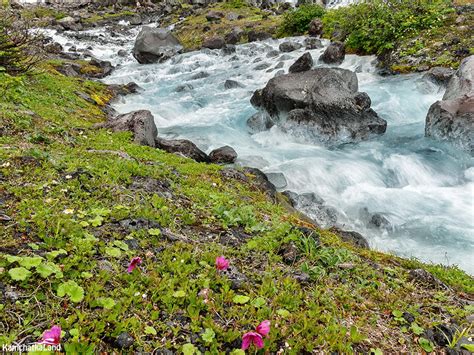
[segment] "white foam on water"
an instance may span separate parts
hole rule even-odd
[[[313,191],[338,210],[339,221],[345,228],[359,231],[369,240],[371,247],[405,256],[443,264],[455,264],[474,275],[474,201],[474,163],[470,156],[447,145],[424,137],[424,121],[429,106],[442,97],[442,90],[422,81],[420,74],[386,77],[377,76],[373,57],[347,56],[341,67],[355,71],[358,75],[360,90],[368,93],[372,100],[372,107],[389,123],[386,134],[368,141],[334,148],[327,148],[314,142],[308,144],[308,137],[294,137],[277,127],[265,132],[250,134],[245,122],[255,111],[249,101],[254,90],[264,87],[279,69],[274,68],[283,54],[283,67],[285,71],[305,50],[282,54],[275,58],[267,58],[268,51],[277,49],[282,40],[271,40],[237,46],[236,54],[224,55],[218,50],[206,50],[183,54],[162,64],[138,65],[131,55],[124,58],[115,55],[119,49],[131,50],[136,29],[126,41],[98,45],[91,42],[72,41],[62,35],[53,34],[54,39],[64,45],[69,41],[81,49],[91,45],[93,54],[102,59],[111,61],[119,67],[105,80],[109,83],[126,83],[133,81],[144,89],[139,94],[127,96],[114,105],[119,112],[148,108],[154,115],[161,136],[188,138],[207,151],[223,145],[231,145],[239,153],[239,164],[249,164],[268,172],[282,171],[285,175],[289,185],[285,188],[300,193]],[[390,221],[392,228],[386,231],[370,228],[361,216],[362,208],[381,213]],[[223,85],[226,79],[236,80],[245,87],[225,90]],[[309,51],[316,62],[323,49]],[[190,84],[193,89],[176,92],[176,87]],[[271,66],[264,70],[255,70],[256,65],[267,63]],[[92,30],[91,35],[104,36],[101,30]],[[210,74],[202,78],[192,78],[202,72]]]

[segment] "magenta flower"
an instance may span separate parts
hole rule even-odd
[[[49,345],[56,345],[60,344],[61,333],[61,329],[60,326],[54,326],[49,330],[47,330],[43,333],[41,341],[37,342],[38,344]]]
[[[263,348],[264,344],[263,340],[262,335],[256,332],[248,332],[243,335],[242,340],[242,350],[246,350],[247,349],[253,344],[257,349]]]
[[[263,337],[266,337],[270,331],[270,321],[268,320],[264,320],[257,326],[256,331],[258,333]]]
[[[248,332],[243,335],[242,340],[242,349],[244,350],[248,349],[251,344],[255,345],[259,349],[264,347],[263,337],[265,337],[269,334],[270,330],[270,320],[264,320],[256,327],[256,332]]]
[[[133,257],[131,260],[129,265],[127,269],[127,272],[130,273],[139,265],[142,263],[142,259],[139,257]]]
[[[229,266],[229,260],[225,259],[225,257],[224,256],[220,256],[216,258],[216,268],[219,270],[226,270]]]

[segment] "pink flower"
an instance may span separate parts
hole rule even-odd
[[[225,257],[224,256],[220,256],[216,258],[216,268],[219,270],[226,270],[229,266],[229,260],[225,259]]]
[[[242,340],[242,347],[241,345],[242,350],[245,350],[249,348],[252,344],[256,346],[257,349],[263,348],[264,344],[263,340],[262,335],[256,332],[248,332],[243,335]]]
[[[264,320],[257,326],[256,331],[258,333],[263,337],[266,337],[270,331],[270,321],[268,320]]]
[[[133,257],[127,269],[127,272],[130,273],[139,265],[142,263],[142,259],[139,257]]]
[[[61,333],[61,329],[60,326],[53,326],[50,330],[46,330],[43,334],[42,336],[42,340],[38,342],[38,344],[51,345],[56,345],[60,344]]]
[[[263,337],[265,337],[269,334],[270,330],[270,320],[264,320],[256,327],[256,332],[248,332],[243,335],[242,340],[242,349],[244,350],[248,349],[251,344],[255,345],[259,349],[264,347]]]

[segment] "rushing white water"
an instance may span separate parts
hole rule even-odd
[[[348,229],[356,230],[366,236],[372,247],[404,256],[445,264],[455,264],[474,275],[474,220],[473,216],[474,174],[473,159],[468,155],[449,146],[424,137],[424,120],[430,104],[442,97],[442,90],[421,80],[421,75],[381,77],[376,74],[372,57],[347,56],[341,67],[357,71],[361,91],[366,91],[372,99],[372,106],[389,124],[385,135],[368,141],[329,149],[309,142],[305,136],[292,136],[275,127],[268,131],[255,134],[249,133],[245,121],[256,111],[248,102],[254,90],[263,87],[278,70],[273,67],[282,60],[285,72],[304,49],[270,58],[266,55],[278,47],[279,41],[275,40],[238,46],[235,54],[225,55],[219,51],[204,50],[181,55],[166,63],[140,66],[132,57],[120,58],[115,54],[118,49],[132,50],[133,36],[123,45],[118,42],[98,45],[93,43],[73,43],[78,47],[92,45],[94,55],[101,59],[111,60],[118,67],[106,81],[110,83],[127,83],[133,80],[144,89],[140,93],[123,98],[114,106],[119,112],[126,112],[139,109],[149,109],[155,116],[160,136],[183,137],[191,140],[206,151],[225,145],[233,146],[239,154],[238,163],[257,167],[266,172],[283,172],[289,184],[285,188],[299,193],[315,192],[338,211],[338,223]],[[381,213],[390,221],[392,228],[385,230],[369,228],[363,208]],[[236,80],[245,87],[225,90],[223,85],[226,79]],[[54,39],[65,45],[72,40],[56,35]],[[267,63],[271,66],[264,70],[255,70],[256,65]],[[322,52],[320,49],[310,51],[315,61]],[[210,75],[199,79],[192,78],[201,71]],[[191,85],[185,90],[177,92],[176,87],[187,84]],[[95,35],[111,39],[104,32],[94,31]]]

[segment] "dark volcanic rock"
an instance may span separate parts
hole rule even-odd
[[[379,213],[374,213],[371,217],[369,221],[369,226],[370,226],[383,229],[387,229],[391,228],[391,224],[389,220],[386,217]]]
[[[339,42],[332,42],[326,49],[322,55],[320,56],[319,60],[327,64],[340,64],[344,61],[345,55],[345,47],[343,43]]]
[[[138,62],[142,64],[147,64],[151,63],[162,62],[172,57],[181,51],[183,48],[178,40],[167,29],[159,28],[143,27],[136,39],[133,50],[133,55]]]
[[[449,289],[449,287],[447,286],[441,281],[430,273],[423,269],[415,269],[409,271],[409,279],[413,281],[422,283],[436,288],[440,288]]]
[[[225,89],[229,89],[240,88],[244,87],[241,83],[237,82],[238,81],[228,79],[228,80],[225,81],[224,86]]]
[[[209,157],[211,161],[211,162],[215,163],[230,164],[234,163],[237,158],[237,154],[236,152],[232,147],[228,146],[224,146],[214,150],[209,153]]]
[[[370,99],[367,94],[358,92],[358,83],[356,74],[348,70],[335,68],[319,68],[311,70],[279,76],[270,80],[264,89],[255,91],[251,99],[252,105],[266,113],[277,122],[283,120],[282,126],[292,129],[299,129],[312,139],[322,142],[350,142],[368,139],[373,135],[385,133],[386,127],[386,121],[382,119],[370,107]]]
[[[455,72],[456,71],[450,68],[440,67],[434,67],[424,74],[422,78],[438,85],[446,86],[450,79],[451,79]]]
[[[216,49],[222,49],[225,45],[226,43],[224,39],[219,37],[213,37],[205,40],[202,45],[203,48]]]
[[[459,68],[449,82],[445,93],[442,100],[434,103],[430,108],[426,118],[425,135],[440,140],[444,140],[452,142],[456,145],[474,155],[474,55],[463,60]]]
[[[322,34],[323,30],[323,24],[321,20],[322,19],[316,18],[310,22],[308,29],[308,34],[311,36],[319,36]]]
[[[313,37],[309,37],[304,40],[304,45],[305,45],[307,50],[309,50],[321,48],[323,47],[323,45],[320,39]]]
[[[361,234],[354,231],[345,231],[335,227],[334,227],[330,229],[330,231],[336,234],[344,241],[352,244],[360,248],[368,249],[369,245],[367,241]]]
[[[182,139],[169,140],[161,138],[156,138],[155,141],[156,147],[165,151],[172,153],[176,153],[188,158],[190,158],[198,162],[204,162],[208,163],[210,160],[206,153],[201,150],[192,142],[188,140]]]
[[[279,50],[282,52],[291,52],[299,49],[303,47],[302,46],[300,43],[293,41],[285,41],[279,45]]]
[[[269,33],[262,31],[256,31],[252,30],[248,32],[248,42],[260,41],[265,40],[271,38],[271,36]]]
[[[320,197],[314,193],[308,193],[298,194],[294,192],[290,191],[284,191],[283,194],[287,197],[289,201],[292,206],[305,214],[317,223],[320,227],[325,228],[331,227],[335,225],[337,221],[337,211],[333,207],[326,205],[324,200]]]
[[[207,20],[212,22],[213,21],[219,21],[225,16],[223,12],[215,11],[209,11],[206,16],[206,18]]]
[[[102,124],[98,125],[95,127],[112,129],[114,131],[130,131],[133,133],[135,142],[139,144],[155,147],[155,139],[158,133],[154,120],[154,118],[150,111],[146,110],[140,110],[117,116],[117,117]]]
[[[250,174],[253,178],[253,181],[256,186],[270,197],[274,200],[277,192],[275,186],[270,182],[268,178],[263,172],[256,168],[245,167],[244,169],[243,169],[246,174]]]
[[[242,29],[238,27],[234,27],[229,33],[225,35],[224,39],[227,44],[234,44],[234,45],[240,42],[243,32],[243,30]]]
[[[266,175],[269,180],[277,189],[281,189],[285,188],[288,184],[288,183],[284,174],[280,172],[274,172],[272,173],[266,173]]]
[[[116,342],[116,346],[121,349],[127,349],[131,347],[134,343],[134,339],[129,333],[125,332],[123,332],[117,337]]]
[[[104,61],[94,58],[90,60],[89,64],[98,68],[99,69],[97,73],[93,73],[87,74],[91,77],[98,78],[103,78],[111,74],[114,69],[110,61]]]
[[[302,72],[307,71],[311,69],[313,65],[313,59],[310,53],[306,52],[293,63],[289,68],[289,72],[291,73]]]
[[[49,43],[44,46],[44,50],[48,53],[56,54],[60,54],[64,49],[61,44],[60,44],[56,42],[52,42],[50,43]]]
[[[258,112],[253,115],[247,120],[247,125],[252,133],[255,133],[267,130],[274,126],[276,124],[275,123],[271,117],[265,112]]]

